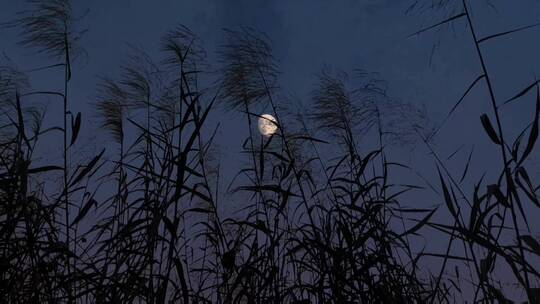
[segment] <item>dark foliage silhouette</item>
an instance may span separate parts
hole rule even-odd
[[[34,91],[27,77],[7,58],[2,59],[0,69],[0,105],[2,109],[0,139],[0,297],[7,303],[456,303],[465,298],[475,303],[508,303],[496,267],[508,268],[508,279],[526,294],[529,303],[540,302],[538,259],[540,247],[524,207],[540,207],[536,183],[526,166],[536,146],[540,109],[540,91],[537,80],[506,101],[496,98],[486,64],[483,43],[520,30],[512,30],[479,38],[466,1],[462,2],[462,12],[417,32],[414,36],[459,19],[465,19],[478,56],[480,73],[436,129],[424,109],[388,95],[387,85],[378,75],[360,70],[333,73],[328,67],[320,72],[310,96],[311,105],[301,112],[275,100],[280,96],[279,69],[268,38],[251,28],[224,31],[225,43],[217,50],[219,69],[212,73],[199,37],[181,24],[163,35],[160,47],[162,58],[153,58],[140,47],[130,47],[125,61],[101,76],[93,98],[94,113],[71,113],[68,93],[74,56],[84,51],[77,45],[83,31],[76,31],[76,20],[68,0],[36,1],[29,1],[32,8],[4,26],[21,29],[21,44],[48,55],[53,63],[33,70],[64,69],[61,91]],[[486,177],[474,182],[474,193],[467,193],[463,185],[475,152],[473,148],[459,177],[451,172],[433,145],[437,133],[473,88],[482,81],[488,91],[492,113],[480,113],[478,126],[482,127],[501,159],[496,180]],[[413,167],[390,160],[389,145],[411,146],[426,145],[436,162],[441,205],[430,209],[410,208],[403,203],[406,192],[427,190],[420,185],[398,184],[392,179],[396,167],[414,172]],[[221,185],[219,152],[213,143],[218,127],[210,118],[219,107],[242,114],[249,132],[241,148],[247,158],[229,185]],[[84,129],[82,115],[93,116],[112,142],[78,164],[71,156]],[[534,96],[534,116],[520,135],[510,141],[500,117],[504,105]],[[45,109],[34,97],[58,98],[63,102],[62,125],[44,128]],[[427,252],[413,243],[427,228],[447,237],[448,246],[440,252]],[[62,141],[61,160],[43,163],[37,154],[44,137]],[[257,135],[254,124],[263,109],[277,118],[278,131],[269,137]],[[426,257],[440,260],[434,272],[421,271]],[[435,213],[446,212],[451,222],[435,222]],[[231,196],[240,202],[238,210],[226,210]],[[474,287],[472,294],[465,294],[461,286],[466,283]],[[446,8],[447,1],[439,1],[435,8]],[[451,250],[459,242],[461,253]]]

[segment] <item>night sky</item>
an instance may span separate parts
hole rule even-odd
[[[426,26],[439,22],[460,9],[462,1],[454,1],[444,9],[406,12],[413,0],[303,1],[214,1],[204,0],[190,1],[174,0],[152,1],[106,0],[74,1],[76,12],[84,16],[79,26],[88,30],[81,42],[87,53],[76,61],[71,89],[71,110],[83,112],[83,142],[81,155],[97,153],[110,140],[106,133],[99,130],[90,103],[94,101],[98,75],[114,76],[126,56],[129,44],[141,47],[152,55],[158,55],[160,37],[168,30],[179,24],[185,25],[200,37],[208,54],[209,69],[219,68],[215,53],[224,42],[223,28],[236,29],[242,26],[253,27],[269,36],[281,72],[279,96],[301,101],[303,105],[310,105],[310,93],[316,82],[316,75],[323,67],[350,72],[357,67],[375,73],[388,82],[390,96],[427,108],[434,125],[438,125],[470,84],[481,72],[472,39],[463,19],[446,26],[414,36],[409,35]],[[435,149],[444,159],[461,146],[461,151],[447,163],[453,174],[460,175],[465,161],[474,143],[474,166],[464,188],[469,191],[484,172],[491,176],[490,167],[501,166],[498,151],[481,128],[479,116],[483,113],[492,114],[486,88],[482,83],[473,89],[433,141]],[[484,44],[483,49],[495,88],[496,98],[500,104],[519,92],[540,75],[540,26]],[[470,6],[480,37],[540,22],[540,1],[474,1]],[[241,114],[217,108],[212,117],[212,124],[221,123],[217,144],[221,150],[220,158],[230,160],[221,164],[225,179],[230,179],[236,172],[243,156],[240,152],[247,133]],[[17,45],[17,30],[1,29],[0,34],[0,50],[13,60],[22,71],[54,62]],[[410,148],[391,147],[390,158],[413,165],[416,171],[437,185],[435,161],[423,144]],[[506,138],[512,138],[533,119],[534,105],[532,95],[503,108],[503,120],[506,124]],[[440,196],[433,192],[431,198],[424,190],[422,196],[408,194],[405,204],[409,206],[426,207],[441,204]],[[0,21],[9,21],[24,5],[24,1],[1,0]],[[30,75],[35,89],[60,85],[61,73],[56,80],[47,73],[37,72]],[[396,175],[402,184],[423,183],[414,173],[397,171]],[[55,110],[60,104],[50,100],[48,108],[48,123],[59,119]],[[48,144],[41,148],[54,153],[44,157],[51,159],[62,149],[59,141],[58,145]],[[529,170],[536,176],[540,176],[538,158],[533,154]],[[436,219],[443,220],[445,215],[438,213]],[[97,140],[98,146],[91,144]]]

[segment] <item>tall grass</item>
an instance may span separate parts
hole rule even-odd
[[[81,132],[82,115],[69,112],[68,94],[72,55],[77,41],[69,1],[33,1],[35,8],[8,25],[23,28],[23,45],[37,48],[60,62],[43,69],[64,68],[63,91],[34,92],[25,76],[6,60],[0,69],[0,102],[3,111],[0,148],[0,294],[6,303],[451,303],[460,295],[475,302],[508,303],[493,270],[503,263],[532,304],[538,302],[537,269],[533,256],[540,255],[540,244],[532,235],[524,206],[540,207],[534,182],[525,167],[537,141],[540,98],[537,80],[505,103],[513,102],[536,91],[536,110],[531,122],[511,145],[503,133],[501,102],[495,96],[480,44],[511,32],[478,39],[465,2],[463,12],[439,24],[466,17],[483,73],[467,90],[464,96],[481,80],[487,83],[495,123],[484,113],[479,124],[500,151],[502,165],[497,181],[479,180],[469,196],[460,183],[432,146],[431,140],[438,129],[432,128],[424,110],[388,96],[385,83],[375,75],[357,70],[352,74],[322,70],[311,94],[312,106],[300,114],[280,99],[279,68],[272,56],[270,39],[250,28],[224,31],[225,43],[218,51],[220,68],[217,74],[208,73],[204,48],[198,37],[183,25],[166,32],[161,41],[161,58],[153,58],[139,48],[130,48],[126,62],[101,77],[92,106],[103,133],[110,135],[111,144],[79,165],[68,154]],[[415,145],[418,141],[428,147],[438,164],[442,205],[435,209],[407,208],[404,203],[404,193],[425,190],[421,186],[395,184],[394,168],[409,168],[392,160],[388,145]],[[210,118],[219,106],[244,116],[247,132],[242,148],[246,159],[231,183],[224,186],[219,155],[213,146],[218,127]],[[63,99],[62,126],[43,127],[44,110],[31,97],[44,94]],[[40,139],[62,137],[62,164],[37,164]],[[440,252],[424,252],[413,242],[429,228],[448,236],[448,247]],[[254,123],[265,109],[278,119],[278,132],[268,138],[258,135]],[[428,274],[423,267],[425,257],[441,259],[440,267]],[[448,266],[459,262],[469,270],[469,278],[455,270],[456,279],[448,274]],[[451,224],[434,222],[435,212],[449,212]],[[475,287],[472,295],[464,295],[460,287],[466,281]],[[463,244],[463,256],[453,252],[456,242]],[[49,181],[59,176],[60,192]],[[238,210],[230,210],[232,198],[238,203]]]
[[[436,287],[438,292],[453,242],[461,239],[464,247],[463,256],[457,257],[465,262],[470,274],[470,281],[475,288],[473,302],[491,302],[508,303],[512,302],[505,295],[502,285],[511,282],[522,290],[529,303],[537,303],[540,299],[538,284],[537,262],[534,256],[539,254],[537,241],[530,226],[531,218],[527,211],[539,206],[535,187],[526,167],[534,149],[538,138],[538,121],[540,112],[540,98],[537,80],[504,103],[496,96],[493,82],[485,57],[489,49],[485,43],[489,41],[495,41],[505,36],[537,26],[538,24],[512,29],[499,33],[490,34],[485,37],[478,37],[475,21],[470,12],[469,2],[464,0],[454,9],[455,15],[415,33],[420,34],[431,29],[460,20],[464,20],[476,51],[480,74],[470,85],[448,114],[447,119],[479,83],[484,83],[487,91],[492,112],[492,118],[486,113],[480,114],[480,122],[486,135],[497,148],[501,163],[496,166],[498,179],[489,181],[482,178],[474,184],[474,193],[468,195],[460,183],[467,174],[473,151],[472,150],[459,183],[427,141],[424,142],[432,152],[440,168],[439,175],[445,204],[452,218],[453,224],[429,223],[432,227],[450,236],[447,253],[443,257],[443,261]],[[530,122],[514,140],[509,141],[501,119],[504,105],[526,96],[529,91],[536,92],[533,115]],[[431,302],[450,301],[451,293],[431,297]],[[497,278],[495,272],[501,269],[508,271],[512,278]],[[438,8],[445,7],[450,4],[440,0],[434,7]],[[453,283],[455,289],[459,290],[458,284]],[[520,145],[526,138],[526,145]],[[464,201],[466,205],[460,204],[459,200]]]

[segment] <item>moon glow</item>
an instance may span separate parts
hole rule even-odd
[[[264,114],[259,117],[258,123],[258,127],[260,132],[263,136],[269,137],[275,133],[276,133],[278,128],[277,121],[272,115],[268,114]]]

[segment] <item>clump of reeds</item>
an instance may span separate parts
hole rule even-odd
[[[532,174],[525,168],[537,142],[540,99],[537,80],[506,103],[536,91],[535,114],[529,124],[511,145],[503,135],[500,105],[495,97],[479,44],[507,33],[477,39],[468,11],[448,20],[467,18],[482,65],[482,75],[472,83],[486,81],[492,103],[492,118],[484,113],[480,119],[488,137],[500,150],[502,165],[496,181],[479,180],[470,196],[447,168],[431,145],[433,130],[424,110],[389,96],[386,84],[373,74],[357,71],[350,78],[347,73],[322,70],[310,97],[311,106],[301,114],[277,99],[279,95],[278,68],[267,37],[251,29],[225,30],[225,43],[219,52],[221,65],[218,86],[206,72],[205,52],[198,37],[183,25],[166,33],[161,41],[163,59],[153,58],[139,48],[130,48],[128,58],[115,73],[101,78],[94,101],[95,115],[105,134],[109,134],[114,144],[82,164],[74,164],[68,153],[81,132],[82,114],[68,111],[68,89],[71,73],[71,54],[77,41],[69,1],[34,1],[35,10],[22,14],[13,25],[23,26],[23,45],[35,47],[62,62],[45,68],[64,67],[63,92],[33,92],[24,75],[9,65],[0,66],[0,105],[3,112],[0,145],[0,293],[7,303],[386,303],[448,303],[461,293],[460,285],[468,279],[474,287],[473,301],[508,303],[493,270],[500,264],[505,264],[532,304],[538,301],[537,268],[532,257],[540,254],[540,245],[530,229],[525,204],[540,207]],[[425,189],[414,185],[397,185],[392,179],[394,167],[408,167],[392,161],[387,145],[412,145],[422,139],[437,160],[443,206],[435,209],[407,208],[403,205],[403,193]],[[219,161],[212,146],[217,127],[210,125],[208,117],[218,103],[245,116],[249,131],[243,147],[248,159],[224,194]],[[45,94],[63,99],[63,126],[43,127],[41,108],[28,106],[31,96]],[[449,236],[448,250],[440,253],[419,252],[413,242],[428,226]],[[63,138],[62,164],[37,164],[36,149],[44,136]],[[252,131],[260,109],[268,109],[278,120],[278,132],[267,138]],[[441,258],[440,269],[428,275],[420,269],[425,257]],[[445,208],[451,216],[451,223],[434,223],[434,213]],[[451,263],[462,263],[469,271],[467,278],[456,269],[454,278],[447,273]],[[45,181],[61,174],[59,192]],[[239,210],[224,211],[227,199],[239,202]],[[463,246],[463,256],[450,251],[458,240]],[[377,138],[371,149],[365,146],[369,136]]]
[[[430,297],[430,302],[449,302],[456,294],[470,299],[474,302],[484,302],[513,303],[507,296],[510,284],[514,290],[517,286],[528,303],[537,303],[540,298],[536,257],[540,254],[538,240],[534,237],[530,211],[540,207],[532,174],[527,167],[538,138],[538,125],[540,110],[540,96],[537,80],[506,101],[500,100],[495,93],[495,88],[485,58],[489,48],[484,48],[485,43],[538,25],[530,25],[480,37],[473,16],[471,15],[468,1],[463,1],[456,12],[443,21],[414,33],[416,34],[459,20],[465,20],[479,63],[479,76],[473,80],[439,127],[437,132],[466,98],[471,90],[483,83],[489,97],[491,113],[482,113],[479,118],[479,122],[500,157],[500,164],[494,164],[490,169],[495,170],[495,178],[483,175],[481,179],[475,182],[472,193],[467,193],[467,188],[461,184],[474,165],[471,161],[474,149],[470,153],[461,175],[455,177],[425,137],[425,142],[437,161],[442,192],[442,199],[451,219],[450,223],[429,223],[431,227],[449,236],[448,249],[439,256],[442,260],[439,275],[434,281],[434,291]],[[508,140],[508,130],[503,126],[502,117],[505,105],[534,93],[534,102],[531,120],[515,139]],[[460,287],[463,281],[457,268],[452,275],[447,274],[448,266],[459,260],[468,271],[468,279],[474,291],[471,295],[464,294]],[[451,252],[457,241],[463,246],[459,253]],[[434,8],[444,8],[449,4],[439,0]],[[502,272],[509,274],[504,276],[497,276]]]

